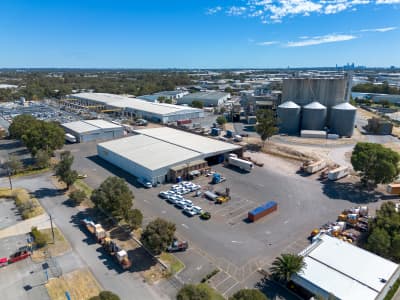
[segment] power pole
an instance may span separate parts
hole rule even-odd
[[[7,168],[9,181],[11,191],[13,189],[12,184],[11,175],[11,171],[9,167]]]
[[[53,227],[52,216],[50,215],[49,214],[51,226],[52,235],[53,245],[55,243],[54,228]]]

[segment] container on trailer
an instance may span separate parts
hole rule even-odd
[[[226,137],[228,138],[232,138],[233,136],[233,132],[231,130],[227,130],[226,133]]]
[[[392,183],[387,186],[387,192],[390,194],[400,194],[400,183]]]
[[[333,181],[336,180],[346,177],[349,173],[349,168],[346,166],[342,166],[328,172],[328,179]]]
[[[207,192],[204,192],[205,197],[209,199],[210,200],[214,201],[216,200],[218,196],[214,193],[210,191],[205,191]]]
[[[316,173],[317,172],[325,168],[326,166],[326,162],[324,160],[320,160],[313,163],[312,163],[305,167],[305,171],[310,174]]]
[[[220,134],[220,129],[218,128],[213,127],[212,129],[211,127],[211,135],[214,136],[219,136]]]
[[[271,213],[272,212],[277,210],[278,206],[276,202],[274,201],[270,201],[265,204],[256,208],[251,211],[248,212],[248,219],[252,222],[254,222],[263,217]]]

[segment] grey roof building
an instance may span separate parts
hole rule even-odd
[[[204,106],[208,106],[217,107],[223,105],[223,103],[231,97],[229,93],[210,91],[206,92],[201,92],[189,94],[177,100],[177,104],[184,104],[191,105],[193,101],[198,101],[202,102]]]

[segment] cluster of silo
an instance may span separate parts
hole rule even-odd
[[[310,103],[301,107],[297,104],[291,101],[287,101],[280,105],[277,110],[280,132],[292,135],[298,134],[302,130],[312,130],[319,131],[329,129],[329,133],[337,134],[340,136],[352,136],[356,117],[356,108],[348,103],[342,103],[329,108],[316,101]]]

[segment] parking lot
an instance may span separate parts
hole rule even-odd
[[[190,270],[197,270],[196,277],[205,276],[210,268],[209,262],[222,270],[235,282],[229,288],[224,285],[220,289],[231,292],[260,267],[268,267],[272,260],[282,252],[298,252],[308,245],[307,236],[314,227],[336,218],[338,212],[359,200],[357,192],[349,193],[349,188],[341,184],[326,186],[314,178],[301,177],[292,169],[284,165],[280,166],[266,164],[262,167],[257,167],[250,173],[241,173],[234,169],[220,165],[214,166],[213,170],[221,173],[227,180],[223,183],[216,185],[208,185],[209,177],[201,177],[193,181],[206,189],[223,190],[229,186],[232,199],[227,203],[219,205],[202,197],[194,197],[194,193],[185,196],[192,200],[194,204],[213,214],[209,221],[202,221],[198,216],[188,217],[173,205],[158,197],[158,193],[169,189],[173,184],[163,185],[149,189],[142,188],[132,176],[97,157],[95,143],[67,145],[75,157],[74,167],[81,173],[89,174],[85,181],[93,187],[97,187],[108,176],[120,176],[126,179],[135,195],[134,206],[144,211],[144,224],[157,217],[162,217],[177,224],[177,236],[190,242],[189,255],[181,253],[176,255],[183,260],[187,268],[181,275],[183,281],[192,280],[193,274]],[[248,211],[271,200],[278,202],[278,210],[254,223],[248,223],[246,219]],[[234,284],[235,288],[230,289]]]

